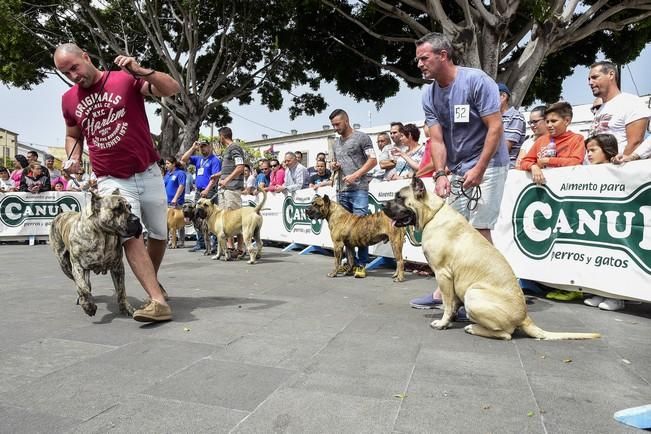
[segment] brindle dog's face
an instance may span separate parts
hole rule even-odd
[[[183,214],[185,219],[192,220],[193,220],[195,216],[196,208],[194,204],[189,202],[186,202],[182,207]]]
[[[102,196],[92,193],[91,201],[92,215],[96,220],[98,225],[107,232],[115,233],[122,237],[139,237],[142,232],[142,225],[139,218],[131,212],[131,207],[127,200],[119,195],[119,190],[117,189],[110,195]]]
[[[403,227],[412,225],[417,226],[418,220],[414,207],[419,205],[425,195],[425,187],[421,180],[415,177],[410,186],[404,187],[397,192],[394,199],[389,201],[384,204],[383,211],[393,222],[396,227]]]
[[[306,210],[306,214],[310,219],[315,220],[324,219],[328,214],[329,209],[330,205],[330,201],[329,197],[325,194],[323,197],[316,195],[313,200]]]

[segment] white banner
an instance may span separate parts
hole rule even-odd
[[[546,186],[534,186],[529,173],[513,170],[509,172],[499,219],[493,234],[494,244],[506,257],[518,277],[534,280],[558,287],[581,287],[587,292],[651,301],[651,159],[618,166],[610,165],[578,166],[545,170]],[[40,194],[20,193],[0,194],[0,237],[31,236],[47,236],[52,219],[60,212],[70,210],[79,211],[86,203],[85,193],[49,192]],[[262,239],[328,248],[333,248],[327,221],[311,221],[304,213],[315,194],[313,189],[303,189],[292,195],[269,193],[262,214],[264,218]],[[371,183],[369,194],[369,209],[374,213],[402,187],[408,184],[409,179],[389,182]],[[416,240],[407,238],[402,251],[406,260],[426,263],[416,232]],[[369,248],[370,253],[377,256],[393,257],[390,245],[382,243]],[[316,192],[337,200],[333,187],[323,187]],[[255,206],[256,196],[243,196],[243,205]],[[425,179],[427,191],[433,191],[432,179]]]
[[[61,192],[52,191],[35,194],[21,192],[11,193],[0,193],[0,237],[11,237],[48,236],[51,223],[55,216],[62,212],[69,211],[80,211],[86,203],[86,193],[76,192]]]
[[[558,287],[579,287],[590,293],[619,295],[623,297],[651,301],[651,160],[643,160],[619,166],[608,164],[589,166],[578,166],[545,170],[546,183],[543,187],[532,184],[529,173],[513,170],[509,172],[498,223],[492,235],[495,244],[506,257],[518,277],[551,284]]]

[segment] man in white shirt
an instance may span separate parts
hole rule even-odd
[[[594,96],[602,98],[604,104],[596,111],[589,136],[604,133],[612,134],[616,137],[620,154],[629,155],[642,143],[651,113],[647,107],[634,95],[620,92],[617,82],[617,70],[614,63],[607,61],[600,61],[591,65],[589,76],[589,85]]]
[[[292,193],[300,189],[308,187],[309,177],[307,169],[299,162],[295,154],[296,153],[287,152],[284,160],[286,167],[284,188],[287,192]]]

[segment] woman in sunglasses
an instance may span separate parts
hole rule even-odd
[[[285,170],[280,164],[278,159],[273,158],[269,160],[271,170],[271,174],[269,175],[270,181],[269,187],[267,191],[275,192],[279,192],[283,190],[284,186],[285,174]]]
[[[544,120],[544,113],[547,106],[541,105],[536,107],[530,112],[528,124],[533,134],[523,142],[516,160],[515,167],[516,169],[520,169],[521,160],[526,156],[529,150],[537,139],[546,133],[546,126]]]

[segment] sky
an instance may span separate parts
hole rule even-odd
[[[373,102],[357,102],[352,98],[338,94],[334,84],[324,83],[320,90],[329,105],[324,112],[314,117],[302,116],[293,121],[289,119],[287,102],[280,111],[271,112],[255,100],[252,104],[244,106],[234,103],[227,105],[232,112],[233,122],[229,125],[233,130],[235,137],[247,141],[259,140],[264,133],[270,138],[283,136],[295,129],[300,133],[318,130],[329,123],[328,114],[337,107],[348,111],[352,123],[357,123],[364,127],[386,125],[393,121],[409,122],[422,120],[421,89],[410,89],[403,85],[398,95],[387,100],[383,106],[377,111]],[[57,77],[53,77],[29,91],[0,85],[0,127],[18,133],[18,141],[35,144],[45,148],[49,146],[63,147],[65,127],[61,112],[61,96],[68,86]],[[651,94],[651,81],[647,73],[651,68],[651,43],[646,48],[636,60],[622,69],[622,91],[642,95]],[[563,99],[574,105],[592,103],[593,97],[587,84],[588,68],[578,66],[572,75],[563,82]],[[148,104],[147,108],[151,130],[157,134],[160,130],[160,120],[154,114],[157,105]],[[202,128],[202,134],[210,134],[210,128],[206,126]]]

